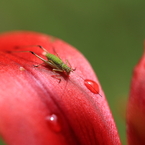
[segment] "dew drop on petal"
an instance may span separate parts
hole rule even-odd
[[[26,69],[23,67],[18,68],[22,71],[24,71]]]
[[[99,88],[98,84],[94,81],[93,80],[85,79],[84,82],[84,84],[92,93],[100,95],[102,97],[99,93]]]
[[[58,120],[58,116],[54,114],[47,116],[46,119],[49,126],[52,130],[56,132],[60,132],[61,130],[61,126]]]

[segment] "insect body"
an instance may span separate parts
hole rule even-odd
[[[68,61],[67,60],[65,64],[59,57],[60,56],[57,56],[48,52],[46,49],[39,45],[33,45],[30,47],[35,47],[33,46],[41,48],[44,52],[44,56],[46,56],[47,60],[44,59],[32,51],[22,51],[25,52],[29,52],[31,53],[40,59],[46,64],[52,68],[53,68],[52,70],[56,72],[62,72],[66,74],[67,75],[68,75],[72,72],[76,70],[74,69],[73,69],[67,65]],[[40,65],[35,65],[38,66]]]
[[[68,63],[67,60],[65,64],[60,58],[55,55],[51,54],[46,51],[45,50],[46,54],[44,54],[47,58],[48,60],[43,61],[54,69],[52,70],[55,71],[67,73],[65,74],[67,75],[71,74],[69,73],[75,71],[75,69],[73,69],[66,64]]]

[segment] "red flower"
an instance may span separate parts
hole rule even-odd
[[[0,35],[0,109],[0,134],[7,144],[12,145],[66,145],[120,145],[120,142],[115,124],[109,109],[106,99],[99,83],[90,65],[80,52],[68,44],[58,39],[42,34],[31,32],[13,32]],[[72,68],[76,68],[76,71],[70,73],[69,77],[59,72],[60,84],[58,80],[51,75],[59,74],[52,71],[52,68],[46,65],[40,65],[38,68],[33,66],[42,63],[42,61],[30,53],[20,52],[22,53],[11,53],[7,51],[22,51],[31,50],[45,59],[47,58],[42,55],[42,50],[37,47],[22,47],[30,45],[41,45],[51,53],[59,56],[63,61],[68,60]],[[86,79],[95,81],[99,86],[99,94],[91,92],[92,88],[91,89],[83,83]],[[54,48],[57,53],[54,52]]]
[[[129,100],[127,114],[127,127],[128,141],[129,145],[145,145],[145,125],[145,53],[144,53],[141,59],[137,65],[134,69],[131,85],[130,95]]]

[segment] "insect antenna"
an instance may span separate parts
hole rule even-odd
[[[56,51],[54,47],[52,47],[52,48],[54,52],[57,56],[58,58],[62,60]]]
[[[30,53],[34,55],[43,61],[47,63],[47,61],[32,51],[6,51],[9,53],[17,53],[26,52]]]
[[[45,48],[40,45],[29,45],[25,46],[18,46],[14,47],[17,49],[20,48],[33,47],[38,47],[47,53],[49,52],[45,49]]]

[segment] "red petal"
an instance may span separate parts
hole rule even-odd
[[[6,143],[11,145],[16,144],[20,144],[43,145],[47,144],[56,145],[63,145],[67,144],[72,145],[76,144],[83,145],[97,145],[95,144],[104,145],[119,145],[120,143],[116,127],[102,89],[91,67],[84,57],[74,48],[61,40],[42,34],[31,32],[13,32],[0,35],[0,49],[2,50],[0,53],[0,84],[1,88],[0,93],[0,132]],[[36,47],[28,47],[20,49],[16,49],[16,46],[26,46],[28,45],[41,45],[51,53],[55,54],[54,49],[63,61],[68,60],[73,68],[76,68],[76,71],[72,72],[68,78],[60,73],[61,82],[59,84],[57,79],[51,77],[55,74],[50,67],[44,66],[37,67],[32,66],[43,62],[33,55],[28,53],[8,53],[5,51],[16,51],[29,50],[33,51],[44,58],[40,49]],[[94,80],[99,86],[99,93],[102,97],[97,94],[92,93],[84,84],[84,79]]]
[[[145,53],[144,53],[141,59],[137,65],[134,69],[131,85],[130,95],[129,100],[127,114],[127,127],[128,141],[129,145],[144,145],[145,143],[145,139],[144,135],[145,131]]]

